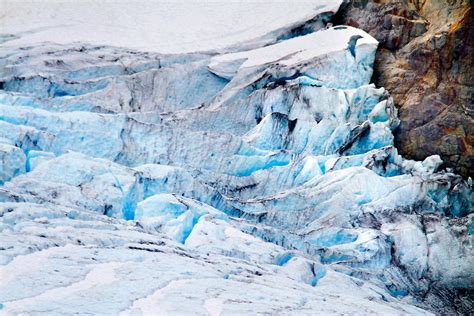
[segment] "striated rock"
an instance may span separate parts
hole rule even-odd
[[[474,82],[472,32],[474,27],[473,10],[468,0],[444,0],[432,1],[398,0],[365,1],[355,0],[343,6],[335,19],[337,24],[346,24],[361,28],[376,38],[380,43],[375,63],[373,80],[377,86],[384,86],[391,94],[399,111],[400,125],[395,134],[395,143],[401,154],[414,159],[421,160],[433,154],[439,154],[447,166],[453,168],[464,176],[474,176],[474,113],[473,90]]]

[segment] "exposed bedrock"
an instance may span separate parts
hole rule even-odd
[[[418,0],[377,1],[353,0],[346,3],[336,16],[335,23],[351,25],[365,30],[380,42],[375,61],[373,81],[376,85],[385,87],[391,94],[399,110],[400,126],[395,132],[395,143],[401,154],[413,159],[421,160],[432,154],[439,154],[447,167],[453,168],[465,177],[474,176],[474,100],[473,96],[474,78],[474,51],[473,46],[474,14],[471,0],[447,0],[425,1]]]

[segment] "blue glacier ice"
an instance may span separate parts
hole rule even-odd
[[[268,314],[361,313],[368,314],[423,314],[440,307],[452,309],[452,298],[472,289],[474,281],[474,257],[472,245],[473,196],[472,183],[442,168],[442,160],[434,154],[423,161],[409,161],[398,154],[392,133],[398,126],[397,110],[387,90],[370,83],[377,43],[369,34],[349,26],[336,26],[299,36],[281,37],[277,40],[219,51],[169,55],[82,44],[55,44],[0,48],[2,63],[0,74],[0,264],[0,300],[6,313],[44,313],[151,314],[159,309],[165,314],[209,313],[238,314],[259,313]]]

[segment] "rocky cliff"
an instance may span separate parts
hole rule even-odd
[[[439,0],[435,1],[395,0],[366,1],[357,0],[346,3],[341,9],[336,19],[336,24],[346,24],[361,28],[376,38],[380,43],[376,57],[373,80],[377,86],[384,86],[392,95],[399,110],[400,125],[395,134],[395,144],[402,154],[413,159],[423,159],[435,153],[440,154],[447,167],[453,168],[464,176],[474,176],[474,114],[473,91],[474,82],[473,57],[473,33],[474,25],[472,4],[467,0]]]

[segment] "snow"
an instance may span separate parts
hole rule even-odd
[[[113,270],[125,265],[123,263],[113,262],[111,263],[107,263],[95,265],[85,277],[84,280],[75,283],[69,286],[54,288],[39,295],[32,298],[26,298],[7,305],[7,307],[2,311],[6,313],[11,313],[18,309],[24,309],[29,307],[27,306],[34,306],[43,301],[54,300],[60,300],[68,297],[69,296],[78,295],[78,293],[87,291],[94,287],[102,285],[108,285],[117,280]]]
[[[225,1],[220,2],[192,1],[154,1],[134,0],[133,2],[111,1],[105,5],[100,1],[78,1],[74,2],[57,0],[44,2],[37,0],[20,1],[10,0],[2,0],[0,4],[2,13],[0,17],[0,27],[4,35],[12,34],[16,37],[5,44],[9,45],[22,46],[47,42],[66,44],[77,42],[124,47],[146,51],[155,51],[163,53],[181,53],[210,50],[221,50],[228,46],[250,41],[260,45],[271,43],[293,25],[297,26],[323,12],[336,12],[342,1],[336,0],[301,1],[297,0],[287,1]]]
[[[211,316],[215,316],[220,315],[222,314],[223,306],[223,301],[218,299],[209,299],[205,301],[205,307]]]
[[[361,30],[348,26],[333,27],[323,32],[316,32],[303,36],[290,39],[274,45],[258,48],[254,50],[221,55],[214,58],[209,66],[211,70],[216,67],[221,63],[227,64],[241,59],[243,62],[238,69],[249,67],[253,67],[279,61],[279,64],[286,66],[291,66],[319,56],[325,55],[348,49],[350,39],[355,36],[360,36],[356,43],[355,48],[364,45],[378,46],[378,42],[373,37]],[[294,50],[297,46],[297,51]]]

